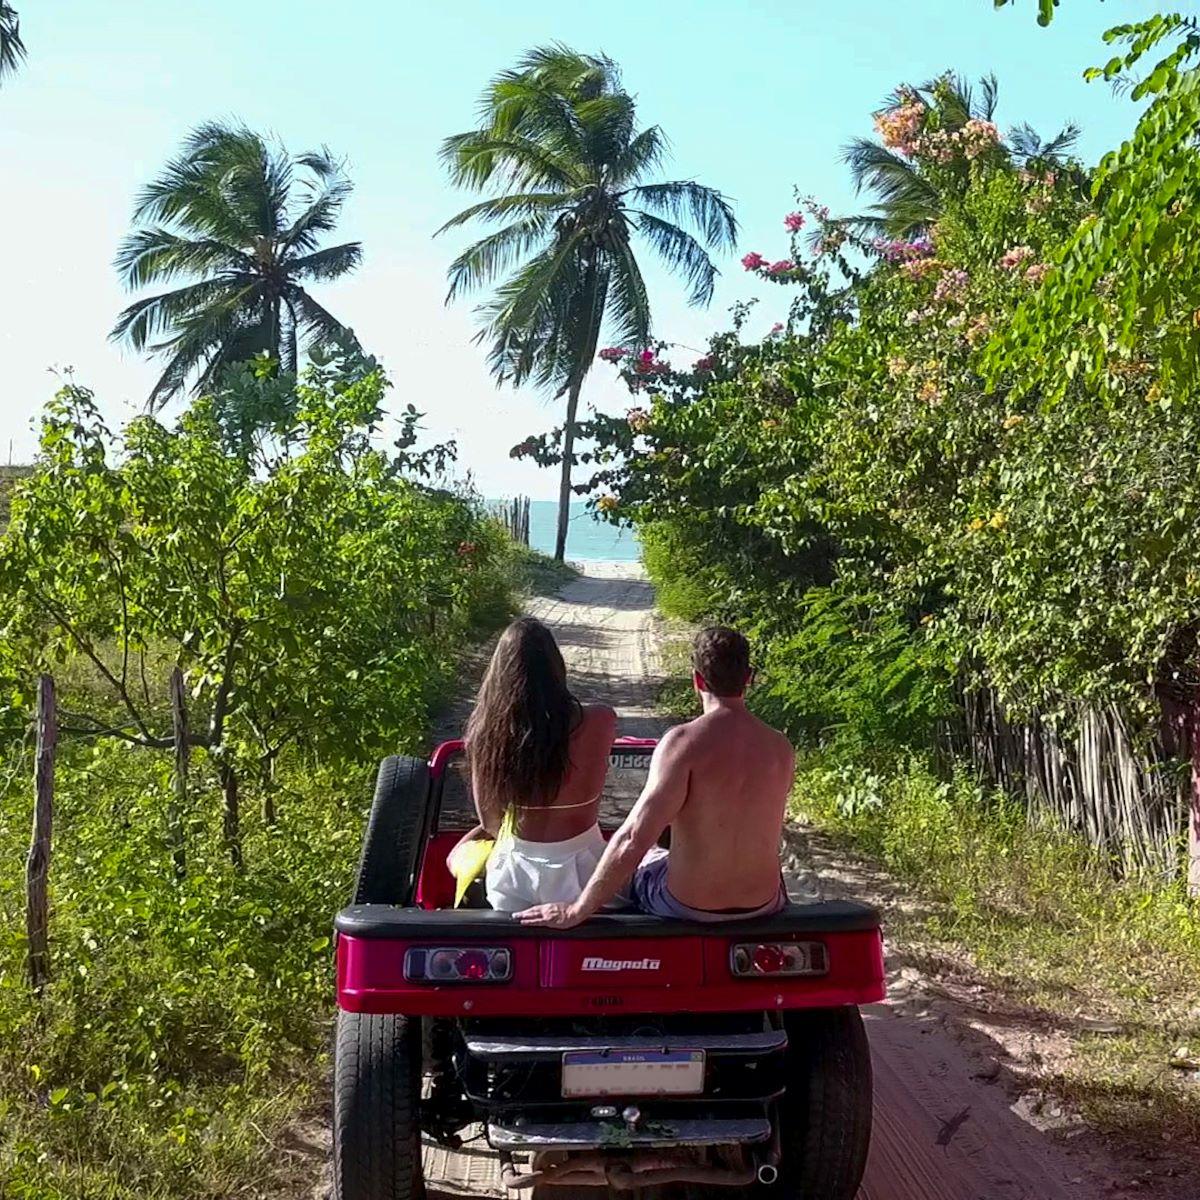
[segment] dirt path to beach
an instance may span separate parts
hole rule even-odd
[[[867,1010],[876,1084],[875,1133],[860,1200],[1114,1200],[1123,1197],[1164,1200],[1197,1195],[1162,1178],[1149,1179],[1141,1164],[1119,1162],[1065,1114],[1041,1107],[1017,1065],[1023,1030],[990,1026],[969,1003],[941,992],[894,948],[889,956],[890,1001]],[[554,597],[535,598],[527,609],[552,627],[564,653],[573,685],[584,699],[612,704],[621,714],[620,734],[656,737],[667,724],[653,708],[660,681],[659,630],[651,589],[634,564],[596,564]],[[785,858],[792,894],[856,897],[886,908],[903,900],[880,873],[840,862],[817,836],[796,827],[788,832]],[[425,1152],[429,1200],[461,1196],[502,1196],[497,1161],[481,1138],[453,1153],[430,1145]],[[316,1121],[305,1138],[315,1158],[328,1146],[328,1127]],[[330,1172],[326,1161],[313,1199],[332,1196]],[[574,1190],[559,1188],[554,1195],[570,1200]],[[578,1197],[602,1195],[597,1189],[580,1189]]]

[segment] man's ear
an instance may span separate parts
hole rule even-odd
[[[707,683],[701,674],[697,671],[693,671],[692,679],[694,690],[698,693],[703,693],[709,690]]]

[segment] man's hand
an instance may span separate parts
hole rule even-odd
[[[580,910],[577,905],[557,902],[535,906],[514,914],[514,919],[523,924],[540,925],[561,929],[568,929],[578,925],[587,919],[588,914]]]

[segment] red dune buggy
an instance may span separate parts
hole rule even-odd
[[[335,1059],[334,1148],[337,1200],[414,1200],[423,1195],[421,1138],[455,1148],[468,1127],[478,1126],[499,1157],[502,1182],[513,1191],[557,1185],[598,1185],[621,1191],[679,1183],[740,1188],[747,1194],[802,1200],[852,1200],[863,1173],[871,1127],[871,1066],[859,1005],[884,998],[884,975],[878,913],[846,901],[792,905],[776,916],[717,925],[677,922],[629,912],[600,915],[568,932],[523,926],[469,894],[466,908],[453,909],[454,882],[446,866],[447,853],[475,820],[458,741],[439,746],[430,763],[399,756],[383,760],[364,842],[354,903],[336,916],[338,1015]],[[654,742],[621,738],[614,744],[601,821],[622,816],[640,791]]]

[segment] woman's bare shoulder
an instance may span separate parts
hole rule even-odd
[[[595,729],[610,727],[615,727],[617,716],[615,709],[608,705],[600,704],[582,704],[581,708],[583,715],[583,723]]]

